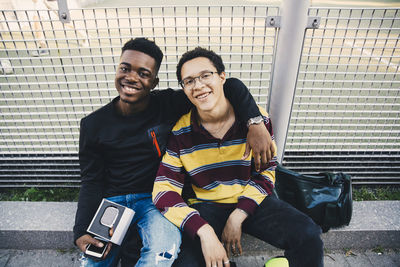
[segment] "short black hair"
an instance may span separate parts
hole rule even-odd
[[[220,56],[213,51],[200,47],[196,47],[196,48],[187,52],[183,54],[178,63],[177,68],[176,75],[177,73],[178,82],[181,82],[182,78],[181,75],[181,71],[183,64],[190,60],[191,60],[198,57],[204,57],[209,59],[215,67],[217,70],[218,74],[220,74],[225,71],[225,67],[222,60],[221,56]]]
[[[163,58],[163,53],[160,48],[156,45],[154,41],[149,40],[146,38],[141,37],[139,38],[131,39],[123,45],[121,55],[124,51],[129,50],[133,50],[137,51],[142,52],[154,58],[156,62],[156,67],[157,73],[159,69]]]

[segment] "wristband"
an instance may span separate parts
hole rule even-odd
[[[261,124],[259,123],[263,122],[263,118],[260,114],[260,116],[257,116],[249,119],[247,123],[247,127],[251,126],[249,125],[257,124]]]

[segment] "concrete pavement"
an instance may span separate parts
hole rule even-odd
[[[72,230],[76,208],[76,202],[0,202],[0,266],[14,267],[59,266],[79,266],[79,252],[72,244]],[[346,227],[332,230],[322,236],[325,247],[324,266],[329,266],[392,267],[400,267],[400,201],[366,201],[364,202],[354,202],[353,215],[350,225]],[[234,260],[238,266],[260,266],[271,257],[283,255],[283,252],[250,236],[244,235],[242,241],[244,254]]]
[[[69,249],[73,247],[73,239],[72,230],[77,206],[76,202],[13,202],[0,202],[0,249]],[[353,202],[353,214],[351,222],[349,226],[338,229],[333,229],[322,235],[324,243],[326,249],[335,250],[346,248],[359,249],[372,249],[376,247],[391,248],[400,248],[400,201],[364,201],[364,202]],[[243,247],[244,251],[262,251],[274,249],[271,246],[252,237],[245,235],[243,237]]]
[[[0,267],[78,267],[80,263],[79,260],[79,252],[74,248],[69,250],[0,250]],[[400,266],[400,250],[377,249],[375,250],[348,250],[328,251],[325,253],[324,262],[325,267],[396,267]],[[265,262],[270,258],[278,255],[282,255],[281,251],[273,250],[266,251],[261,255],[245,255],[231,259],[236,262],[238,267],[262,267]]]

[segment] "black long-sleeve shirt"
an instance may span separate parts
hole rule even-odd
[[[165,89],[167,90],[153,90],[150,94],[150,101],[148,106],[144,111],[128,116],[124,116],[118,113],[115,106],[119,100],[118,96],[108,104],[81,119],[79,147],[79,157],[82,180],[74,229],[74,240],[85,234],[86,230],[100,203],[102,198],[106,197],[136,193],[152,192],[154,180],[163,154],[164,154],[169,134],[176,121],[191,108],[191,104],[182,90]],[[224,85],[224,93],[232,104],[239,119],[245,121],[252,117],[260,115],[259,109],[247,88],[239,79],[229,78]]]

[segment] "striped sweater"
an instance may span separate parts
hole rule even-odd
[[[153,190],[153,202],[166,218],[194,238],[199,228],[206,223],[195,209],[189,207],[181,197],[185,176],[189,177],[190,182],[196,198],[188,200],[190,204],[198,202],[211,202],[241,209],[252,215],[257,207],[273,190],[275,179],[276,153],[266,169],[256,172],[250,155],[246,160],[241,160],[246,144],[247,128],[245,124],[236,120],[235,122],[222,139],[218,139],[212,136],[197,122],[194,110],[181,117],[174,127],[168,143],[167,149],[159,168]],[[264,122],[273,139],[272,126],[265,110],[259,108],[264,118]]]

